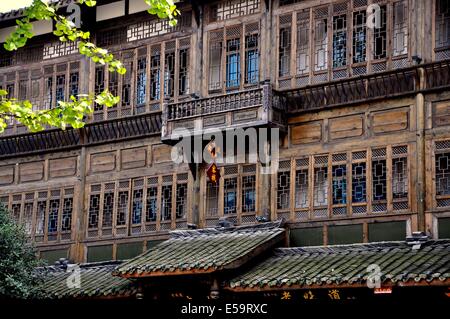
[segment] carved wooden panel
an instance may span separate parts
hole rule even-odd
[[[54,159],[49,161],[49,177],[52,178],[71,176],[73,176],[76,174],[77,162],[77,158],[75,157],[70,157],[68,158]]]
[[[329,133],[330,139],[339,139],[353,137],[361,136],[363,133],[363,115],[357,115],[355,116],[349,116],[331,119],[329,123]]]
[[[306,143],[319,142],[322,138],[322,127],[321,122],[317,121],[309,123],[299,125],[291,127],[291,140],[292,144],[301,144]]]
[[[220,116],[215,116],[205,117],[203,121],[203,123],[204,127],[220,125],[224,125],[226,120],[225,117],[225,115],[218,115]]]
[[[408,128],[408,118],[409,112],[407,108],[403,108],[401,109],[391,110],[389,111],[377,112],[373,114],[372,129],[375,134],[379,134],[388,132],[392,132],[404,130]]]
[[[5,185],[12,184],[14,181],[14,166],[12,165],[8,165],[10,166],[1,166],[0,169],[0,185]]]
[[[171,161],[171,147],[167,145],[155,145],[152,147],[153,161],[155,163],[167,162]]]
[[[21,164],[19,168],[19,172],[20,176],[19,178],[21,182],[25,182],[36,181],[42,180],[44,175],[44,163],[45,162],[42,161],[38,162],[34,162]]]
[[[255,108],[254,110],[250,110],[237,112],[233,113],[233,123],[238,122],[246,121],[251,120],[256,120],[258,116],[258,112]]]
[[[116,165],[116,153],[114,152],[105,152],[103,153],[92,154],[91,156],[91,160],[90,171],[94,173],[111,171],[115,169]]]
[[[441,101],[443,102],[439,102],[435,103],[432,107],[433,121],[433,127],[441,126],[450,125],[450,101]]]
[[[121,151],[121,168],[124,169],[130,169],[134,168],[145,167],[147,160],[147,150],[144,146],[143,148],[138,148],[126,149]]]

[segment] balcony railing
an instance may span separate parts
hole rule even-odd
[[[167,120],[174,120],[182,118],[192,117],[205,115],[220,112],[234,110],[247,107],[261,106],[263,102],[263,89],[261,88],[232,93],[224,95],[214,96],[207,98],[189,100],[189,101],[171,104],[168,104],[167,115]]]
[[[285,122],[285,98],[280,96],[272,88],[269,82],[265,82],[260,88],[236,92],[231,92],[227,94],[169,104],[165,104],[163,108],[163,115],[162,140],[172,140],[172,134],[177,128],[192,129],[202,132],[209,129],[223,129],[233,127],[253,127],[269,125],[284,128]]]
[[[441,62],[419,65],[412,67],[367,75],[298,88],[279,92],[280,95],[284,97],[288,107],[288,111],[292,113],[314,111],[326,108],[359,103],[400,96],[444,88],[450,86],[450,61],[443,61]]]
[[[4,137],[0,138],[0,158],[5,158],[20,155],[25,155],[45,152],[59,150],[75,149],[85,145],[91,145],[126,139],[146,136],[150,135],[159,134],[161,130],[161,113],[152,113],[142,115],[95,123],[87,124],[84,128],[78,129],[57,130],[55,129],[47,130],[36,133],[29,133]]]

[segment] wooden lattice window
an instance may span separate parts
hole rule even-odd
[[[73,202],[73,198],[71,197],[67,197],[63,199],[62,223],[61,230],[64,231],[70,231],[72,226],[72,220]],[[67,194],[67,189],[66,192]]]
[[[338,165],[333,165],[332,170],[332,179],[333,199],[333,204],[346,204],[347,200],[347,170],[345,164]]]
[[[309,208],[309,158],[305,158],[296,160],[297,168],[295,178],[295,209],[305,208]]]
[[[180,96],[185,95],[189,93],[189,68],[190,64],[189,62],[190,56],[189,51],[190,39],[186,38],[179,41],[178,60],[179,65],[178,86],[178,93]]]
[[[156,45],[151,47],[150,66],[150,101],[160,100],[160,78],[161,56],[161,50],[160,45]]]
[[[162,190],[161,209],[161,220],[166,221],[170,221],[172,217],[172,186],[171,184],[167,184],[162,186]]]
[[[28,236],[32,236],[33,232],[33,219],[34,203],[33,201],[34,197],[34,193],[26,193],[25,196],[24,211],[23,213],[22,224],[24,224],[24,228]]]
[[[129,191],[127,190],[123,190],[118,192],[117,211],[116,225],[118,226],[122,226],[126,225],[128,216],[129,204],[128,206],[129,196]]]
[[[35,191],[18,194],[7,195],[0,198],[0,202],[5,204],[9,209],[13,217],[16,222],[23,225],[27,235],[34,241],[43,243],[70,240],[71,236],[73,201],[73,188],[55,189],[48,191]]]
[[[242,211],[243,213],[247,213],[254,212],[256,208],[256,176],[254,175],[247,175],[241,177],[242,189]]]
[[[352,43],[353,63],[360,63],[366,61],[367,43],[367,38],[366,15],[366,10],[359,11],[353,12],[353,35]]]
[[[287,76],[290,74],[291,44],[292,46],[291,31],[292,14],[280,16],[279,21],[279,59],[278,63],[279,67],[279,76]]]
[[[393,46],[392,48],[393,52],[393,56],[397,56],[409,53],[408,52],[408,9],[406,0],[402,0],[394,3],[393,6]]]
[[[176,187],[176,218],[178,219],[182,219],[186,218],[187,208],[187,183],[178,183]]]
[[[440,153],[435,155],[436,187],[436,195],[450,195],[450,152],[446,152],[444,153]]]
[[[147,194],[146,215],[146,222],[156,222],[157,219],[158,207],[157,203],[158,199],[158,187],[153,185],[147,187]]]
[[[213,22],[236,18],[242,16],[254,14],[260,11],[260,0],[229,0],[227,1],[223,1],[213,4],[209,8],[209,22]]]
[[[106,229],[108,229],[112,228],[113,222],[114,200],[114,195],[115,183],[109,183],[105,185],[105,188],[103,196],[103,201],[102,222],[102,229],[104,233]]]
[[[58,223],[60,207],[60,199],[58,198],[56,199],[51,199],[49,202],[49,208],[48,225],[48,229],[47,229],[49,234],[56,234],[58,230]]]
[[[133,181],[132,203],[131,220],[132,225],[140,225],[142,221],[143,207],[143,198],[144,192],[143,188],[144,180],[142,179],[138,179]]]
[[[450,56],[450,0],[435,0],[435,41],[436,59],[439,60],[448,59]]]
[[[227,34],[226,45],[226,87],[229,88],[239,87],[240,83],[240,75],[241,71],[240,58],[240,52],[241,44],[240,40],[241,26],[236,27],[227,29],[226,36]]]
[[[314,158],[314,187],[313,191],[314,205],[315,207],[326,206],[328,203],[328,156],[318,156]]]
[[[374,28],[373,35],[373,59],[383,59],[387,57],[387,9],[386,5],[380,6],[379,19],[380,19],[379,24]]]
[[[124,67],[128,70],[129,70],[126,74],[121,76],[121,107],[125,109],[127,109],[131,106],[132,96],[132,82],[133,58],[133,54],[129,52],[126,52],[123,54],[124,58]]]
[[[259,23],[250,23],[245,25],[235,25],[219,30],[209,32],[209,63],[208,68],[209,80],[209,91],[222,91],[224,88],[229,89],[241,89],[245,86],[257,84],[259,80]]]
[[[290,205],[290,192],[291,182],[290,161],[280,161],[279,165],[279,169],[277,177],[277,209],[282,210],[289,209]]]
[[[136,83],[136,106],[139,107],[146,104],[146,90],[147,76],[146,69],[147,67],[146,48],[144,48],[139,50],[139,55],[137,60]]]
[[[91,229],[98,229],[100,210],[100,194],[91,194],[90,197],[89,205],[88,224],[88,228]],[[92,186],[91,189],[93,189]],[[96,187],[98,186],[93,186]]]
[[[219,187],[218,183],[214,183],[210,181],[207,181],[206,188],[206,216],[210,217],[217,216],[218,216],[218,212],[219,192]]]
[[[222,80],[221,70],[222,58],[223,36],[223,30],[218,31],[209,32],[209,91],[221,89],[222,87],[221,78]]]
[[[360,162],[358,163],[353,163],[352,166],[352,202],[355,203],[366,202],[367,187],[366,180],[366,162]]]
[[[103,66],[96,66],[95,71],[94,87],[94,91],[95,95],[97,95],[101,93],[105,90],[105,67]],[[97,111],[103,110],[103,106],[98,104],[95,104],[94,110]]]
[[[39,194],[43,193],[43,196],[39,196],[39,199],[37,203],[36,222],[35,231],[35,235],[38,236],[43,236],[45,231],[45,217],[46,215],[47,201],[41,197],[45,197],[44,198],[47,196],[47,192],[42,192]]]
[[[309,73],[310,67],[310,55],[309,51],[310,41],[310,14],[309,10],[297,13],[297,53],[296,57],[297,61],[297,74],[305,74]]]
[[[407,159],[408,151],[408,146],[397,146],[392,148],[392,194],[394,201],[407,200],[408,198],[409,189],[408,166],[408,157]],[[395,202],[394,204],[394,210],[395,208]]]
[[[314,25],[315,30],[314,43],[314,71],[319,71],[326,70],[328,66],[328,7],[323,7],[315,10],[314,13],[315,18]]]
[[[169,97],[170,98],[174,96],[175,92],[175,67],[176,51],[175,53],[176,47],[176,41],[166,42],[165,46],[164,69],[164,93],[165,97]]]
[[[256,84],[259,80],[259,25],[260,24],[256,23],[246,25],[245,30],[245,84]]]
[[[333,5],[332,34],[333,48],[332,52],[333,68],[342,67],[347,65],[347,32],[348,34],[347,25],[347,3],[345,2]]]
[[[224,215],[236,214],[237,212],[237,177],[230,177],[228,178],[224,178]]]
[[[371,176],[372,180],[372,212],[383,212],[387,211],[387,195],[388,191],[387,184],[387,167],[386,152],[386,148],[382,148],[378,149],[372,149],[372,160],[371,164],[372,168]]]

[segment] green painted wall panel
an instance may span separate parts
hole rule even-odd
[[[450,238],[450,217],[446,217],[444,218],[438,218],[438,238]]]
[[[116,258],[118,260],[123,260],[130,259],[142,253],[143,249],[143,242],[134,242],[132,243],[127,243],[119,244],[117,245]]]
[[[58,249],[60,250],[41,251],[40,254],[40,258],[46,261],[48,265],[52,265],[61,258],[68,258],[68,249]]]
[[[113,259],[113,245],[103,245],[101,246],[92,246],[88,247],[87,256],[87,262],[92,262],[109,261]]]
[[[368,235],[369,242],[392,241],[400,241],[405,240],[406,236],[406,222],[402,221],[398,221],[396,222],[390,222],[372,223],[368,225],[369,237]]]
[[[290,245],[291,247],[314,246],[318,246],[323,245],[323,227],[314,227],[312,228],[306,228],[290,229]]]
[[[363,227],[361,223],[356,225],[344,225],[328,226],[328,245],[337,245],[344,244],[361,243],[363,240]]]

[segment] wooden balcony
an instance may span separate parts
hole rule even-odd
[[[170,143],[177,140],[176,135],[173,135],[176,130],[181,129],[189,130],[189,134],[201,134],[214,131],[237,128],[260,127],[270,126],[285,129],[285,109],[284,97],[279,96],[272,88],[270,83],[266,82],[259,88],[198,99],[192,99],[184,102],[174,103],[165,103],[163,108],[162,139],[165,143]]]
[[[450,60],[440,62],[418,65],[412,67],[388,71],[334,81],[287,90],[279,92],[287,104],[289,113],[300,113],[312,111],[316,111],[327,108],[349,105],[420,93],[430,92],[444,89],[450,87]]]
[[[45,130],[37,133],[28,133],[10,136],[0,137],[0,159],[22,155],[36,154],[46,152],[74,149],[87,145],[93,145],[159,134],[161,127],[161,113],[152,113],[141,115],[88,124],[84,127],[80,129],[72,129],[70,128],[66,130],[54,129]]]

